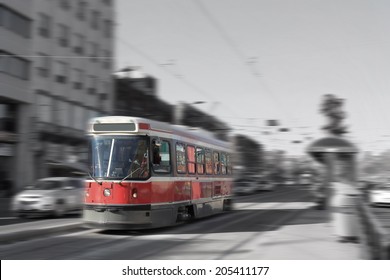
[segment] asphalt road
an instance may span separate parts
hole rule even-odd
[[[299,186],[279,187],[274,191],[239,197],[235,198],[235,207],[233,211],[178,226],[160,229],[137,231],[105,231],[90,229],[80,229],[74,232],[59,234],[52,236],[14,243],[0,246],[0,258],[4,260],[9,259],[99,259],[126,260],[159,259],[250,259],[254,258],[253,254],[262,248],[254,250],[254,246],[262,235],[278,230],[281,226],[294,224],[295,219],[313,206],[313,200],[307,187]]]

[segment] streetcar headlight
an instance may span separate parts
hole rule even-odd
[[[109,189],[104,189],[104,193],[103,191],[104,196],[106,196],[107,197],[111,195],[111,190]]]
[[[132,196],[133,198],[137,198],[138,194],[137,196],[137,189],[135,188],[133,189],[132,190]]]

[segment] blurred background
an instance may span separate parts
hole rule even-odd
[[[390,177],[390,111],[387,107],[390,101],[388,77],[390,73],[388,48],[389,4],[384,1],[314,1],[278,1],[274,2],[250,0],[236,1],[231,0],[191,1],[169,0],[161,1],[133,0],[0,0],[0,197],[4,199],[11,197],[40,179],[51,177],[83,178],[87,170],[87,140],[85,136],[86,123],[90,118],[111,115],[143,117],[170,123],[203,128],[222,140],[228,141],[237,148],[234,158],[236,177],[250,183],[253,189],[241,190],[245,194],[274,189],[281,185],[305,186],[318,184],[325,175],[324,167],[306,152],[309,145],[326,134],[322,128],[325,122],[320,109],[323,96],[330,93],[344,101],[348,131],[343,137],[359,149],[356,161],[357,179],[367,190],[375,184],[386,184]],[[9,200],[2,200],[1,208],[9,209]],[[251,164],[243,169],[243,161]],[[302,193],[308,192],[303,186]]]
[[[376,4],[367,10],[368,1],[360,1],[355,6],[355,13],[348,13],[344,23],[339,17],[346,8],[346,3],[320,4],[329,9],[318,11],[315,5],[301,2],[285,20],[285,11],[291,8],[289,2],[277,8],[270,4],[245,1],[245,6],[231,1],[213,1],[207,4],[201,1],[180,2],[172,0],[155,2],[143,1],[94,1],[0,0],[0,172],[3,182],[1,196],[9,196],[40,178],[73,174],[85,171],[86,155],[85,123],[92,117],[108,115],[131,115],[205,128],[220,138],[229,141],[236,136],[245,138],[263,151],[269,165],[269,159],[282,158],[283,168],[292,168],[298,164],[314,167],[315,163],[306,154],[305,149],[310,142],[323,135],[321,128],[323,121],[319,112],[321,97],[330,91],[346,100],[347,123],[351,129],[345,138],[359,146],[359,169],[373,176],[380,176],[389,171],[389,131],[385,121],[389,120],[385,82],[378,82],[388,71],[383,61],[377,59],[378,52],[385,56],[386,42],[381,38],[385,20],[382,12],[388,8],[385,3]],[[338,60],[347,50],[351,50],[348,61]],[[308,67],[309,63],[321,70],[317,73]],[[311,53],[304,53],[296,48],[300,45]],[[321,15],[320,19],[313,19],[309,13]],[[279,23],[271,28],[261,23]],[[333,18],[332,22],[322,23],[324,18]],[[280,65],[280,72],[276,71],[271,65]],[[315,84],[309,74],[316,80],[322,79],[320,84]],[[290,20],[297,24],[287,28]],[[374,68],[378,75],[372,76]],[[296,72],[301,76],[290,76]],[[307,27],[309,21],[314,27]],[[344,78],[340,79],[341,70]]]

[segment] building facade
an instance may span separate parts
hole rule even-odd
[[[32,23],[32,1],[18,0],[0,0],[0,116],[0,195],[11,195],[16,186],[21,186],[29,182],[33,176],[31,168],[32,164],[32,154],[29,148],[30,126],[30,110],[33,103],[33,97],[30,93],[31,83],[31,53],[32,41],[31,37]]]
[[[87,119],[112,113],[113,105],[114,31],[114,0],[0,0],[0,178],[11,182],[12,193],[42,177],[51,176],[69,175],[69,169],[84,170],[86,158],[86,144],[85,131]]]
[[[69,168],[82,169],[86,159],[86,146],[85,131],[87,119],[111,113],[113,85],[112,76],[113,71],[114,23],[114,0],[34,0],[33,11],[34,26],[32,32],[32,53],[34,58],[32,69],[32,91],[34,108],[32,114],[32,121],[35,133],[32,140],[31,147],[33,151],[34,173],[36,178],[51,176],[64,176],[68,175]]]
[[[157,80],[149,75],[144,74],[135,67],[129,67],[117,72],[115,76],[114,113],[116,115],[142,117],[170,123],[173,121],[173,112],[174,106],[162,100],[158,97]]]

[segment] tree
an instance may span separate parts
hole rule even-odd
[[[342,109],[344,101],[343,99],[339,98],[332,94],[325,94],[320,108],[320,112],[328,119],[328,123],[321,128],[326,131],[330,134],[334,136],[341,136],[348,133],[346,125],[341,124],[346,117],[346,113]]]

